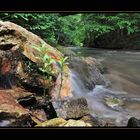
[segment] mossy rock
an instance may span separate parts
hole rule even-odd
[[[71,119],[67,121],[62,118],[56,118],[49,120],[42,123],[39,123],[35,126],[38,127],[80,127],[78,126],[85,127],[89,127],[93,126],[89,123],[86,123],[82,120],[75,120]]]
[[[110,107],[112,107],[112,108],[116,106],[120,106],[124,105],[123,101],[115,97],[111,96],[110,97],[106,97],[105,99],[105,103]]]

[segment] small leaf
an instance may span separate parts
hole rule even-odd
[[[49,65],[46,63],[43,65],[46,67]]]
[[[47,46],[46,45],[44,42],[42,45],[43,48]]]
[[[43,58],[43,60],[49,59],[50,58],[48,54],[45,54]]]
[[[52,81],[52,76],[49,76],[49,81]]]
[[[63,60],[64,63],[68,58],[69,57],[65,57]]]
[[[40,68],[38,69],[42,71],[42,72],[46,72],[46,69]]]

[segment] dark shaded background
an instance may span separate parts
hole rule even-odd
[[[5,1],[7,0],[2,0],[0,3],[0,10],[3,11],[138,11],[140,10],[140,6],[138,2],[138,0],[11,0]]]

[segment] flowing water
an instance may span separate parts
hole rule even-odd
[[[72,72],[72,81],[74,88],[74,95],[77,96],[83,96],[87,99],[89,107],[93,116],[96,117],[103,119],[108,120],[113,122],[115,126],[126,126],[129,118],[133,116],[139,119],[140,119],[140,71],[139,73],[140,67],[140,52],[134,51],[124,51],[93,49],[77,49],[76,52],[82,56],[94,57],[95,58],[102,62],[103,65],[107,68],[107,72],[103,75],[110,81],[111,85],[112,86],[106,87],[102,85],[96,85],[94,89],[91,91],[87,91],[82,84],[82,82],[80,81],[76,72]]]

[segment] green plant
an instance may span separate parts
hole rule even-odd
[[[39,51],[39,55],[35,58],[38,58],[39,60],[38,67],[39,65],[39,70],[43,73],[43,77],[44,83],[45,84],[46,79],[48,82],[48,87],[50,88],[52,81],[53,80],[52,76],[54,73],[53,68],[52,66],[54,62],[55,64],[55,60],[50,57],[47,53],[47,51],[51,50],[47,48],[45,44],[43,44],[39,47],[33,46],[32,47],[38,51]],[[45,92],[45,86],[44,89],[44,93],[43,91],[44,96],[46,96],[45,94],[46,90]]]
[[[58,63],[60,67],[60,72],[61,76],[60,85],[58,98],[61,98],[60,94],[62,86],[63,79],[64,75],[63,76],[64,72],[64,66],[68,64],[67,60],[68,58],[69,57],[65,57],[61,58],[58,62]]]
[[[43,44],[39,47],[31,46],[35,49],[40,52],[38,56],[35,58],[38,58],[40,61],[38,65],[39,65],[39,69],[42,73],[43,71],[43,76],[44,82],[44,84],[46,79],[48,81],[48,85],[50,88],[53,78],[52,80],[52,76],[54,73],[52,65],[54,63],[58,63],[58,64],[60,68],[60,74],[61,76],[60,85],[58,98],[60,98],[60,94],[62,86],[63,79],[64,73],[64,66],[68,64],[67,60],[68,58],[69,57],[64,57],[62,58],[58,61],[57,62],[53,59],[47,54],[48,53],[46,52],[51,50],[47,48],[45,44]],[[45,95],[45,86],[44,88],[44,97]],[[51,51],[53,51],[52,49]],[[47,76],[46,74],[47,72]]]

